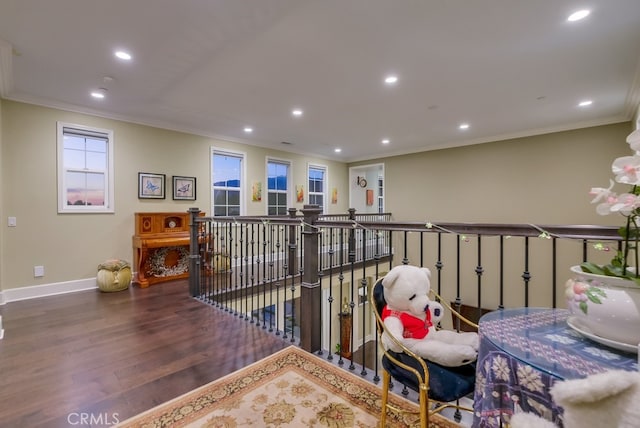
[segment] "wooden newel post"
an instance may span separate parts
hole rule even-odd
[[[197,297],[200,293],[200,255],[198,249],[198,235],[199,225],[196,220],[200,215],[200,208],[189,208],[190,218],[190,241],[189,264],[189,292],[191,297]]]
[[[306,351],[313,352],[321,350],[322,319],[321,310],[321,290],[318,273],[319,265],[319,231],[315,226],[322,209],[316,205],[305,205],[301,211],[304,217],[304,224],[302,234],[304,254],[303,259],[303,270],[300,301],[301,314],[305,314],[300,319],[300,347]]]

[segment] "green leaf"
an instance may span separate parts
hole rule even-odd
[[[624,264],[621,257],[614,257],[610,264],[601,266],[591,262],[583,262],[580,266],[583,272],[606,276],[628,279],[633,281],[640,286],[640,277],[634,270],[630,270],[628,265],[626,271],[623,270]]]
[[[605,274],[605,275],[609,276],[618,277],[624,277],[622,265],[615,264],[603,266]]]
[[[626,237],[626,233],[627,229],[625,226],[618,228],[618,235],[624,238]]]
[[[596,274],[605,275],[604,271],[601,267],[594,263],[590,262],[584,262],[580,265],[583,272],[591,273]]]
[[[589,287],[585,292],[586,296],[590,298],[592,296],[597,299],[601,297],[607,297],[607,293],[601,288],[595,287]],[[603,303],[598,301],[594,303]]]
[[[587,314],[587,306],[586,302],[582,301],[579,304],[580,309],[581,309],[584,314]]]
[[[597,304],[602,304],[602,302],[599,298],[599,297],[595,295],[588,292],[586,294],[589,300],[594,303]]]

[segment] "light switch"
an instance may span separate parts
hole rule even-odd
[[[17,223],[16,222],[16,217],[8,217],[8,226],[11,227],[16,227]]]

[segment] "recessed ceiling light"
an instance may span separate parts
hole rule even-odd
[[[590,14],[590,10],[584,9],[585,10],[580,10],[573,13],[567,18],[567,21],[572,22],[577,21],[583,19],[589,15]]]
[[[398,77],[394,75],[390,75],[386,77],[384,81],[385,83],[391,85],[397,83],[398,79]]]
[[[382,142],[382,144],[389,144],[390,142],[390,140],[388,139],[384,139],[380,142]]]
[[[292,110],[292,115],[298,117],[299,117],[303,115],[303,111],[300,109],[296,109]]]
[[[469,128],[471,126],[467,123],[463,123],[459,125],[459,129],[461,130],[465,130]]]
[[[118,58],[124,60],[131,60],[132,58],[131,54],[127,53],[129,52],[121,51],[117,51],[113,54]]]
[[[252,127],[248,127],[248,126],[244,128],[244,132],[247,133],[251,133],[253,132],[253,128]]]
[[[341,153],[342,149],[340,148],[335,148],[334,151],[336,153]]]
[[[580,107],[585,107],[589,106],[594,102],[591,100],[586,100],[581,102],[577,105]]]
[[[92,91],[91,91],[90,95],[95,98],[98,99],[104,99],[106,95],[106,89],[102,88],[99,88],[99,89]]]

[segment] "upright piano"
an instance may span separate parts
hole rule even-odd
[[[189,277],[189,259],[190,229],[190,212],[139,212],[135,214],[135,233],[132,238],[133,254],[135,273],[133,281],[143,289],[154,283]],[[205,216],[201,211],[200,215]]]

